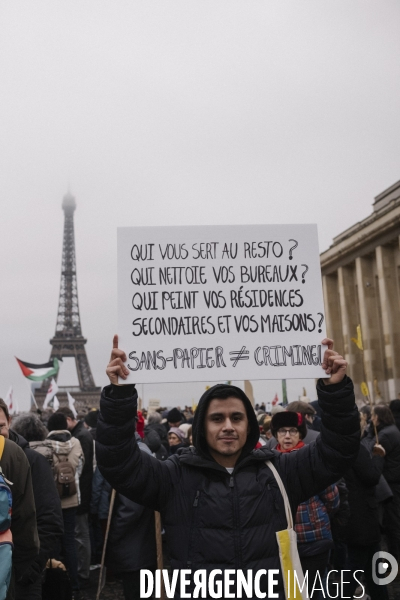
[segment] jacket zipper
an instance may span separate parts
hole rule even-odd
[[[233,531],[235,551],[235,557],[236,569],[240,568],[241,560],[240,538],[239,531],[239,513],[237,505],[237,496],[235,492],[234,478],[231,474],[229,481],[229,487],[231,488],[232,496],[233,519],[234,521],[234,531]]]
[[[195,528],[196,516],[196,511],[192,510],[191,528],[190,535],[188,553],[188,559],[187,564],[188,568],[191,568],[192,563],[191,558],[191,554],[193,546],[194,532]],[[195,498],[193,504],[193,508],[197,508],[198,506],[200,494],[200,490],[198,490],[197,489]]]

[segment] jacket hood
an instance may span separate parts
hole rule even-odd
[[[47,439],[48,439],[60,442],[67,442],[71,440],[71,435],[70,431],[66,430],[53,430],[47,435]]]
[[[211,458],[206,441],[204,421],[207,409],[211,399],[218,397],[218,393],[223,392],[225,397],[226,392],[232,392],[232,396],[237,397],[242,401],[245,407],[249,423],[250,429],[247,439],[242,451],[239,461],[253,450],[258,442],[260,433],[256,415],[249,399],[243,391],[239,387],[223,384],[217,384],[206,391],[200,399],[194,416],[192,428],[192,434],[193,444],[199,454],[207,458]]]
[[[15,443],[23,449],[30,447],[26,439],[22,436],[14,431],[14,430],[10,429],[9,432],[9,439]]]

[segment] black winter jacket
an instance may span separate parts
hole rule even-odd
[[[84,426],[83,422],[79,421],[78,423],[70,433],[74,437],[80,441],[85,459],[83,469],[79,481],[81,499],[81,503],[77,508],[77,514],[82,514],[89,513],[90,507],[92,489],[93,469],[94,446],[93,442],[93,438],[91,434]]]
[[[378,517],[378,503],[375,496],[375,488],[379,481],[384,465],[384,458],[377,456],[371,456],[367,448],[361,443],[357,459],[352,468],[347,471],[344,476],[348,492],[348,500],[350,508],[350,518],[346,527],[347,541],[348,545],[357,546],[370,545],[379,543],[380,537],[380,529]]]
[[[8,437],[24,451],[30,465],[32,477],[32,485],[36,510],[36,520],[40,546],[40,551],[34,562],[24,573],[25,578],[24,583],[33,583],[45,567],[47,560],[59,553],[59,543],[64,530],[60,498],[56,488],[51,468],[46,458],[30,448],[28,442],[20,435],[10,429]]]
[[[212,387],[200,399],[193,423],[193,447],[182,450],[163,463],[139,451],[133,435],[137,405],[137,394],[133,386],[108,386],[102,391],[101,410],[97,431],[96,454],[100,471],[117,491],[136,502],[161,512],[173,569],[253,569],[253,573],[260,569],[280,569],[276,532],[287,528],[283,502],[276,480],[264,461],[272,460],[285,485],[294,515],[299,504],[339,479],[357,457],[360,438],[358,413],[354,400],[353,384],[347,376],[339,385],[325,386],[321,380],[318,384],[318,395],[323,413],[320,439],[296,452],[283,454],[264,448],[253,450],[259,438],[259,427],[249,399],[240,389],[225,385]],[[231,388],[242,400],[246,408],[250,429],[247,440],[232,475],[223,467],[213,460],[208,451],[204,434],[204,416],[212,393]],[[267,592],[267,578],[261,578],[260,588]],[[283,583],[280,578],[278,588],[283,599]]]
[[[377,426],[379,443],[383,446],[386,452],[384,459],[383,475],[389,484],[400,484],[400,431],[395,424],[387,426]],[[370,425],[365,441],[371,450],[376,442],[373,426]]]

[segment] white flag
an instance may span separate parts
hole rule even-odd
[[[13,389],[12,385],[11,385],[8,391],[7,395],[5,399],[5,404],[6,402],[9,412],[9,414],[13,414],[14,413],[13,396]]]
[[[56,395],[55,395],[53,399],[53,407],[56,412],[59,409],[60,405],[59,401]]]
[[[49,403],[53,398],[57,392],[58,392],[59,388],[56,381],[52,377],[51,383],[46,396],[45,400],[43,404],[43,409],[45,409],[48,407]]]
[[[75,420],[77,416],[77,412],[74,405],[75,404],[75,400],[68,391],[67,393],[68,403],[70,410],[73,412]]]

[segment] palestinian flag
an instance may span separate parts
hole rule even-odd
[[[59,363],[56,357],[47,363],[38,365],[25,362],[15,357],[19,365],[24,376],[29,379],[33,381],[42,381],[46,379],[54,376],[58,373],[59,367]]]

